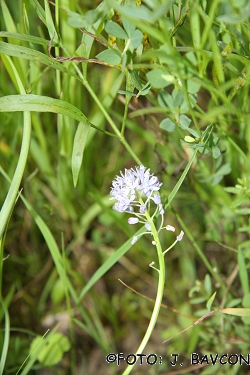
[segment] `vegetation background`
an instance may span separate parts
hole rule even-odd
[[[135,353],[145,332],[152,312],[157,285],[156,271],[148,266],[157,259],[150,237],[144,236],[131,247],[129,242],[139,227],[127,225],[127,215],[113,211],[109,195],[111,183],[119,171],[143,163],[163,182],[162,197],[167,207],[165,222],[185,232],[184,239],[166,255],[167,275],[162,307],[155,330],[145,351],[162,357],[162,364],[137,366],[131,371],[136,374],[248,374],[250,343],[249,242],[250,184],[249,69],[250,5],[248,1],[200,0],[174,1],[156,0],[136,1],[41,0],[1,0],[0,27],[0,166],[1,178],[0,201],[3,206],[0,216],[1,228],[1,322],[0,341],[1,353],[0,374],[120,374],[127,364],[107,364],[107,353]],[[242,354],[248,364],[239,365],[239,357],[233,357],[230,365],[212,364],[209,355]],[[205,319],[204,314],[224,308],[245,308],[232,315],[215,312]],[[161,238],[164,249],[175,240],[174,234],[165,232]],[[183,365],[171,366],[171,353],[179,353]],[[200,362],[195,366],[190,363],[191,353],[198,353]]]

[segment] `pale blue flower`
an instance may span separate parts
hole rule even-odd
[[[165,211],[161,202],[161,198],[159,191],[162,184],[154,174],[149,172],[151,171],[142,165],[129,169],[125,169],[125,172],[120,171],[120,175],[117,176],[112,183],[110,194],[112,200],[117,200],[113,207],[117,211],[130,213],[136,217],[129,217],[128,222],[130,224],[144,223],[147,232],[142,233],[152,233],[152,228],[149,222],[148,215],[151,215],[152,221],[154,217],[158,212],[162,217],[160,227],[158,228],[158,232],[165,228],[166,230],[175,232],[175,228],[170,225],[163,227],[164,218],[163,216]],[[176,238],[177,241],[181,241],[185,232],[182,231]],[[138,236],[134,236],[131,241],[131,246],[138,240]],[[157,206],[153,214],[151,209],[153,203]],[[155,245],[157,244],[155,240],[151,241]]]
[[[182,230],[179,235],[176,237],[177,241],[181,241],[184,235],[184,233]]]
[[[160,198],[159,194],[155,194],[153,198],[150,197],[152,193],[159,190],[162,184],[154,174],[151,174],[149,169],[141,165],[142,166],[136,166],[135,169],[125,169],[124,173],[120,172],[120,176],[117,176],[112,183],[111,191],[110,193],[112,197],[111,199],[116,199],[117,201],[113,207],[116,210],[120,212],[131,211],[132,205],[138,205],[138,199],[144,195],[145,195],[151,199],[155,199],[160,202]],[[146,210],[144,206],[140,204],[140,213],[144,214]]]
[[[154,203],[158,205],[161,204],[161,198],[159,194],[155,194],[153,197],[153,199]]]
[[[134,236],[131,241],[130,244],[132,245],[137,242],[138,238],[137,236]]]
[[[175,230],[175,228],[173,226],[169,225],[168,224],[165,228],[166,230],[174,232]]]
[[[154,174],[150,174],[150,169],[147,169],[146,171],[146,167],[142,166],[138,167],[136,167],[136,169],[135,176],[139,178],[140,182],[138,189],[139,190],[145,194],[147,196],[148,196],[154,191],[158,191],[160,188],[162,184],[163,183],[160,183],[158,179]]]
[[[165,210],[163,209],[163,205],[161,203],[158,205],[159,211],[159,212],[162,216],[164,214]]]
[[[136,224],[140,221],[139,220],[138,218],[131,217],[128,219],[128,223],[131,224]]]
[[[141,206],[140,204],[140,209],[139,210],[141,214],[145,214],[146,210],[146,206],[147,205],[143,204]]]

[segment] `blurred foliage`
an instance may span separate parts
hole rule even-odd
[[[118,374],[121,370],[115,365],[108,365],[105,360],[107,353],[134,353],[143,336],[151,314],[156,287],[155,272],[149,265],[156,257],[149,238],[144,236],[128,251],[119,248],[139,229],[128,225],[126,215],[113,211],[109,195],[111,182],[120,170],[138,165],[138,160],[153,171],[163,183],[162,194],[166,203],[194,152],[198,150],[195,160],[168,210],[166,223],[186,232],[184,238],[166,257],[167,276],[164,302],[155,331],[146,351],[163,357],[163,364],[145,367],[148,374],[162,374],[177,369],[170,366],[171,353],[179,353],[187,372],[191,374],[190,354],[241,353],[246,356],[250,349],[249,334],[249,317],[239,317],[215,313],[192,328],[178,335],[210,310],[235,307],[250,307],[249,296],[250,171],[249,92],[249,28],[250,8],[248,0],[233,2],[217,1],[112,1],[60,0],[56,3],[36,0],[1,1],[0,30],[0,155],[1,177],[0,203],[4,201],[10,185],[4,173],[12,179],[20,154],[24,122],[21,110],[31,111],[32,132],[29,153],[21,184],[23,200],[19,197],[13,210],[5,237],[2,242],[1,299],[10,316],[10,335],[6,363],[1,359],[5,374],[15,374],[28,356],[21,373],[46,374]],[[201,374],[246,374],[246,366],[214,365],[205,366],[196,371]],[[107,264],[107,270],[97,275],[92,288],[83,293],[91,277],[116,253],[118,262]],[[0,347],[6,346],[7,312],[1,311]],[[52,329],[42,350],[30,351],[48,328]],[[44,353],[54,341],[58,361],[45,361]],[[167,248],[174,238],[171,232],[161,237],[163,248]],[[118,278],[142,295],[138,295],[119,282]],[[136,374],[146,373],[139,366],[132,371]],[[21,95],[19,77],[27,95]],[[50,43],[52,58],[47,51]]]

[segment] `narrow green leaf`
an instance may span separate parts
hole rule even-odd
[[[143,89],[143,84],[140,79],[137,71],[135,70],[128,70],[129,76],[134,86],[139,90]]]
[[[193,41],[194,48],[198,50],[200,49],[201,44],[201,40],[200,21],[200,16],[198,12],[198,5],[197,7],[193,7],[191,8],[190,17],[190,29]]]
[[[84,150],[86,143],[88,134],[90,127],[89,123],[87,121],[85,122],[80,122],[77,129],[74,140],[72,156],[72,170],[74,187],[76,187],[79,174],[82,163]]]
[[[41,45],[49,45],[50,41],[47,40],[42,38],[26,34],[17,33],[13,33],[5,31],[0,31],[0,37],[5,37],[12,38],[17,40],[21,40]],[[52,43],[52,47],[53,46],[57,45],[57,43],[53,41]]]
[[[34,8],[38,16],[42,22],[46,25],[45,11],[44,10],[38,1],[39,0],[29,0],[29,1]]]
[[[79,303],[86,294],[93,286],[121,257],[130,249],[131,245],[131,242],[130,244],[132,238],[131,238],[127,241],[109,257],[93,275],[88,282],[81,291],[78,302]],[[135,237],[142,233],[145,229],[144,225],[142,228],[135,233]]]
[[[244,215],[250,215],[250,208],[240,208],[242,209],[237,209],[236,212],[237,214]]]
[[[132,92],[123,90],[118,90],[117,93],[119,94],[132,96],[136,96],[137,95]]]
[[[195,159],[196,155],[198,151],[197,149],[196,149],[193,154],[181,176],[177,183],[169,195],[166,202],[164,202],[164,207],[165,209],[168,207],[175,196],[180,188],[188,172],[191,167],[191,166]]]
[[[250,308],[226,308],[219,311],[222,312],[222,313],[232,315],[244,317],[250,317]]]
[[[71,72],[64,66],[60,63],[52,59],[48,56],[38,51],[25,47],[11,44],[0,41],[0,53],[2,53],[6,55],[13,56],[30,60],[50,66],[55,69],[59,70],[68,74],[74,77],[78,80],[82,82],[80,78],[75,74]]]
[[[11,15],[9,10],[4,0],[1,0],[1,2],[2,14],[7,31],[16,33],[16,26]]]
[[[11,213],[15,204],[18,195],[18,191],[24,171],[28,155],[31,136],[31,118],[30,113],[25,111],[23,117],[23,135],[21,149],[18,161],[14,175],[12,179],[11,184],[6,197],[2,206],[0,213],[0,240],[2,237]],[[8,60],[9,65],[16,79],[17,84],[20,92],[25,95],[19,95],[25,98],[26,96],[24,87],[16,69],[10,58],[6,55],[6,60]],[[5,101],[7,97],[2,97],[0,100]],[[0,111],[2,109],[0,103]]]
[[[48,0],[44,0],[45,10],[46,25],[51,39],[54,38],[55,41],[58,42],[58,36],[56,30],[51,13],[51,12]]]
[[[76,107],[69,103],[64,101],[44,96],[29,94],[31,95],[13,95],[7,96],[0,98],[0,112],[8,112],[25,111],[46,112],[59,113],[70,117],[78,121],[82,121],[86,122],[87,120],[86,116]]]
[[[136,96],[137,99],[140,95],[145,95],[143,96],[147,95],[151,88],[151,86],[148,81],[142,88],[142,90],[141,88]]]
[[[216,295],[216,292],[214,292],[212,296],[211,296],[207,302],[206,306],[209,312],[210,310],[211,312],[211,307],[213,302]]]
[[[236,194],[240,194],[240,189],[233,187],[224,187],[224,190],[229,193]]]
[[[243,48],[246,48],[246,44],[245,40],[242,35],[238,30],[234,28],[234,32],[237,39],[240,45],[242,45]]]
[[[217,19],[220,22],[222,22],[226,24],[239,24],[245,20],[250,16],[250,8],[249,6],[243,11],[241,10],[240,14],[236,15],[237,14],[227,14],[219,16]]]
[[[174,1],[175,0],[169,0],[167,1],[163,1],[162,4],[160,2],[152,1],[152,4],[154,8],[154,10],[151,16],[151,22],[158,21],[158,19],[162,18],[162,16],[163,14],[165,19],[165,14],[167,14]]]
[[[5,319],[4,336],[3,345],[1,354],[0,365],[0,374],[3,374],[6,360],[8,352],[9,343],[10,331],[10,323],[9,314],[7,309],[5,305],[5,302],[1,299],[0,298],[0,302],[2,306],[3,312],[4,310]]]

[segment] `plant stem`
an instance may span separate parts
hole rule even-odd
[[[158,269],[159,275],[157,293],[154,307],[150,321],[147,330],[137,351],[136,354],[141,354],[146,346],[150,338],[156,324],[160,309],[164,290],[165,280],[165,265],[164,258],[161,245],[159,240],[158,233],[155,226],[153,221],[148,212],[145,213],[146,217],[151,227],[152,233],[153,238],[156,243],[156,246],[159,264],[159,271]],[[129,365],[125,370],[122,375],[128,375],[132,370],[135,364],[133,365]]]

